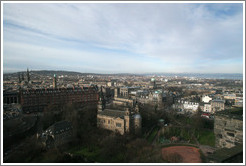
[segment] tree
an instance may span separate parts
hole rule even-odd
[[[123,162],[125,158],[125,147],[126,141],[125,137],[118,134],[112,134],[102,139],[101,144],[101,151],[100,155],[105,161],[103,162]]]

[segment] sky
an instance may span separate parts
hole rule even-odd
[[[180,73],[184,72],[199,73],[243,73],[243,4],[235,3],[185,3],[180,3],[107,3],[3,3],[3,71],[4,73],[28,70],[61,70],[76,71],[84,73],[150,73],[154,72],[161,73],[169,72]]]

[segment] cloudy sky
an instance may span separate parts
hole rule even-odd
[[[64,70],[84,72],[111,73],[176,72],[215,73],[243,73],[243,4],[233,4],[203,4],[205,3],[197,4],[186,3],[174,4],[140,4],[114,3],[106,4],[97,3],[91,4],[73,4],[43,3],[37,4],[5,3],[3,6],[3,68],[5,73],[26,70],[27,67],[32,70]]]

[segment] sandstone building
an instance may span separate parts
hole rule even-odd
[[[134,109],[125,108],[125,110],[124,111],[120,110],[110,109],[106,109],[101,97],[100,100],[98,104],[97,122],[97,126],[105,129],[120,133],[122,135],[129,133],[137,134],[137,135],[141,134],[141,125],[142,119],[140,113],[139,115],[139,110],[137,105]]]
[[[217,100],[212,100],[211,103],[211,110],[214,114],[216,111],[221,111],[225,109],[225,101],[223,100],[215,99]]]
[[[114,97],[113,104],[116,105],[125,106],[129,106],[133,107],[134,105],[134,101],[133,99],[129,99],[128,96],[128,91],[125,95],[127,94],[127,96],[122,96],[119,92],[119,88],[115,88]],[[123,88],[124,90],[126,89],[124,88]],[[123,92],[122,93],[123,95]]]

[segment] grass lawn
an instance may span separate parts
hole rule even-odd
[[[215,147],[215,137],[213,131],[201,131],[199,132],[199,136],[198,140],[200,144],[204,145],[208,145],[214,147]]]

